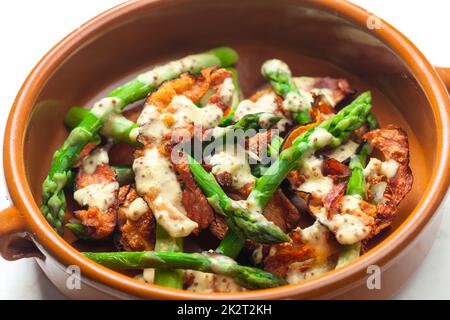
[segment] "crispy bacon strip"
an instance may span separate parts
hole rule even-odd
[[[197,223],[200,230],[207,228],[214,219],[214,212],[208,202],[206,197],[195,181],[190,171],[188,161],[183,155],[182,160],[175,162],[177,163],[172,162],[173,167],[181,184],[183,189],[182,194],[182,202],[188,217],[193,221]],[[198,234],[199,230],[193,232]]]
[[[201,71],[201,75],[197,77],[187,73],[182,75],[176,79],[164,82],[158,89],[150,95],[146,102],[147,105],[150,104],[154,105],[159,108],[164,109],[169,105],[175,95],[182,94],[194,102],[196,102],[200,100],[210,88],[216,87],[222,83],[226,77],[232,77],[232,73],[225,69],[218,69],[215,67],[209,67],[211,68],[206,68]],[[209,98],[215,101],[218,100],[217,93]],[[228,106],[222,106],[225,108]]]
[[[413,177],[412,172],[409,166],[409,147],[407,133],[400,128],[391,125],[386,128],[373,130],[365,134],[364,137],[372,146],[382,152],[386,160],[393,159],[399,163],[399,167],[396,174],[393,178],[388,179],[388,184],[384,194],[385,201],[377,204],[377,215],[375,223],[376,227],[376,233],[390,225],[397,212],[397,207],[406,194],[411,190],[413,182]]]
[[[129,251],[147,251],[154,250],[156,225],[154,217],[150,209],[136,220],[128,219],[126,212],[129,208],[132,202],[140,197],[139,196],[133,186],[127,185],[121,187],[119,190],[119,201],[120,203],[118,211],[118,231],[117,244],[119,249]]]
[[[118,205],[118,197],[116,197],[115,201],[109,206],[106,212],[102,212],[96,207],[90,207],[86,210],[79,210],[74,212],[75,215],[88,230],[89,236],[94,239],[101,239],[106,237],[112,233],[116,225],[116,213]],[[111,183],[116,182],[116,174],[108,164],[101,164],[96,167],[94,174],[87,174],[81,167],[77,175],[75,183],[75,189],[78,190],[93,184],[101,184],[105,185]]]
[[[327,193],[323,199],[323,205],[326,210],[328,214],[328,218],[332,218],[333,215],[338,211],[339,203],[340,200],[345,193],[347,186],[347,181],[345,181],[335,184],[334,185],[332,189],[331,189],[329,193]]]
[[[332,95],[333,103],[336,104],[342,100],[348,95],[353,92],[347,80],[343,79],[339,79],[328,77],[300,77],[307,81],[300,81],[300,88],[308,92],[314,92],[315,89],[327,89],[331,91]]]
[[[274,194],[272,198],[267,205],[263,213],[266,218],[270,221],[274,222],[278,226],[285,232],[289,231],[295,228],[298,224],[300,219],[300,215],[297,209],[279,188]]]
[[[337,160],[332,158],[327,158],[324,162],[322,170],[323,174],[330,177],[331,178],[336,182],[338,182],[347,179],[351,176],[351,170],[344,164]]]
[[[269,255],[264,259],[264,270],[275,274],[282,277],[285,277],[290,265],[295,262],[305,262],[309,260],[309,263],[305,263],[305,268],[308,268],[312,266],[314,262],[314,250],[303,242],[300,234],[295,231],[289,234],[292,240],[292,242],[276,245],[270,247]],[[270,250],[275,253],[270,254]]]

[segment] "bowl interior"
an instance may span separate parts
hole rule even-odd
[[[238,68],[241,87],[247,96],[266,83],[259,72],[262,62],[266,59],[276,57],[287,61],[295,75],[340,77],[348,79],[352,87],[360,91],[371,90],[374,97],[374,111],[382,125],[395,124],[405,129],[408,133],[411,149],[411,165],[415,179],[413,189],[401,205],[399,215],[392,226],[379,236],[378,240],[383,239],[402,223],[425,194],[423,192],[430,182],[428,178],[435,165],[436,145],[436,118],[420,86],[400,59],[368,30],[352,24],[336,14],[328,12],[308,2],[300,4],[290,1],[238,1],[214,2],[205,0],[193,1],[180,0],[141,4],[139,10],[131,11],[119,20],[106,24],[80,44],[54,71],[42,88],[28,122],[24,151],[28,181],[36,202],[40,204],[41,184],[47,173],[52,155],[68,134],[63,124],[64,115],[72,105],[89,105],[110,89],[157,63],[216,46],[227,45],[234,47],[240,54]]]

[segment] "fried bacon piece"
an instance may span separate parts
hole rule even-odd
[[[318,125],[321,121],[321,119],[316,119],[316,121],[308,124],[306,125],[300,125],[293,128],[288,132],[282,144],[281,149],[282,150],[289,148],[292,144],[295,139],[300,136],[306,132],[310,129]]]
[[[314,275],[314,273],[306,274],[307,270],[322,264],[338,252],[339,248],[334,236],[327,230],[329,229],[316,222],[308,228],[302,229],[296,229],[289,234],[292,240],[291,242],[266,247],[263,251],[264,270],[271,272],[285,278],[290,282],[296,282],[299,280],[304,280]],[[291,274],[292,273],[304,273],[301,277]]]
[[[328,213],[328,217],[331,218],[334,213],[338,210],[338,205],[341,198],[345,193],[347,187],[348,179],[351,175],[351,170],[345,165],[339,161],[333,158],[329,158],[324,161],[322,170],[323,174],[333,179],[334,183],[333,187],[330,192],[326,194],[322,201],[324,206]]]
[[[286,232],[296,228],[300,219],[300,215],[298,211],[294,205],[290,201],[279,188],[274,194],[272,198],[267,205],[263,213],[266,218],[274,223]]]
[[[106,211],[102,212],[98,207],[94,206],[90,207],[86,210],[79,210],[74,212],[75,216],[80,220],[83,225],[87,227],[89,236],[94,239],[101,239],[106,237],[112,233],[116,225],[116,213],[118,205],[118,196],[116,195],[114,200],[111,205],[109,205]],[[112,183],[117,183],[116,178],[116,174],[110,166],[106,164],[99,164],[91,175],[87,173],[81,167],[77,175],[75,183],[75,189],[78,190],[82,189],[88,186],[96,184],[105,185]]]
[[[377,233],[390,225],[397,212],[397,207],[406,194],[411,190],[413,182],[413,177],[412,172],[409,166],[409,149],[408,138],[406,132],[400,128],[391,125],[384,129],[376,129],[365,134],[364,137],[372,146],[382,152],[386,160],[394,159],[399,165],[397,171],[394,177],[388,179],[386,189],[384,195],[385,200],[377,204],[377,215],[375,224]]]
[[[331,158],[327,158],[324,162],[322,170],[322,173],[326,176],[330,177],[331,178],[336,182],[337,182],[348,179],[351,175],[351,170],[345,165],[339,161],[335,159]]]
[[[269,255],[264,259],[264,270],[275,274],[282,277],[286,277],[287,272],[291,264],[297,262],[304,262],[310,260],[310,264],[307,266],[311,266],[313,261],[314,255],[314,249],[306,245],[302,240],[301,234],[295,231],[289,234],[292,240],[292,242],[276,245],[271,247],[269,251]]]
[[[159,148],[161,152],[167,156],[182,188],[182,203],[187,213],[187,217],[198,224],[198,229],[193,233],[198,234],[199,231],[208,227],[213,220],[214,216],[214,212],[208,202],[206,197],[198,186],[190,171],[189,165],[186,157],[181,153],[174,154],[174,147],[181,142],[180,137],[185,141],[193,135],[193,127],[191,126],[187,128],[180,128],[175,130],[166,136]]]
[[[345,193],[347,186],[347,181],[337,183],[335,183],[331,190],[327,193],[323,199],[323,205],[326,210],[328,214],[328,218],[332,218],[332,217],[339,209],[339,202],[342,197]]]
[[[119,199],[120,205],[117,213],[118,231],[117,245],[121,249],[128,251],[146,251],[154,249],[155,241],[155,226],[156,228],[155,220],[150,208],[144,213],[132,219],[128,217],[130,207],[136,199],[140,198],[135,189],[129,185],[120,187],[119,192]]]
[[[346,97],[353,92],[347,80],[343,79],[339,79],[327,77],[301,77],[295,82],[302,89],[308,92],[315,94],[316,96],[322,93],[326,92],[331,99],[333,104],[333,106],[337,104]]]
[[[187,217],[198,224],[198,229],[194,233],[198,234],[199,231],[207,228],[214,218],[214,212],[202,191],[198,186],[190,171],[189,165],[186,157],[181,153],[174,154],[174,147],[182,141],[187,141],[192,137],[194,128],[192,126],[185,128],[178,128],[164,137],[159,149],[170,161],[173,169],[182,188],[182,203],[187,213]]]
[[[272,133],[271,129],[263,132],[258,133],[247,140],[247,144],[246,148],[250,155],[250,157],[254,157],[256,161],[257,160],[263,160],[268,158],[268,146],[271,141]]]
[[[297,209],[279,188],[274,194],[264,210],[263,215],[270,221],[274,223],[286,232],[287,232],[297,227],[300,219],[300,214]],[[225,235],[228,229],[225,218],[221,215],[215,214],[213,220],[210,225],[210,230],[217,238],[222,239]],[[242,200],[246,198],[250,190],[246,189],[239,193],[231,192],[226,192],[233,200]]]
[[[157,91],[153,92],[146,101],[146,105],[151,104],[159,108],[164,109],[169,105],[175,95],[184,95],[194,102],[199,101],[209,89],[218,87],[227,77],[232,77],[232,72],[222,68],[218,69],[214,67],[202,69],[200,76],[196,77],[190,74],[182,74],[179,78],[165,82],[159,87]],[[209,102],[220,102],[217,94],[213,94],[209,99]],[[222,104],[218,106],[225,109],[228,107]]]
[[[209,203],[206,197],[195,181],[190,171],[187,159],[183,156],[177,163],[172,162],[173,167],[177,175],[177,177],[182,186],[182,202],[187,214],[188,218],[197,223],[200,230],[207,228],[214,219],[214,212]],[[198,234],[199,230],[193,232]]]

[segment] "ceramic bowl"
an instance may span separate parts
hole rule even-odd
[[[450,100],[443,79],[449,84],[450,72],[433,67],[411,42],[387,23],[363,9],[342,0],[301,1],[297,0],[237,0],[219,1],[197,0],[145,0],[126,2],[92,19],[57,44],[34,68],[20,90],[9,116],[4,143],[4,167],[7,184],[13,205],[0,213],[1,254],[8,259],[34,257],[52,282],[69,298],[170,298],[211,299],[216,298],[249,299],[386,298],[392,296],[413,273],[428,251],[437,232],[440,220],[437,209],[442,202],[449,184],[449,114]],[[374,111],[383,126],[391,123],[401,126],[408,132],[411,148],[411,165],[415,179],[413,189],[401,205],[399,214],[392,226],[377,238],[372,249],[346,267],[302,283],[271,289],[228,294],[203,294],[169,289],[143,283],[89,261],[54,232],[39,212],[41,184],[49,167],[52,155],[67,135],[62,119],[72,105],[88,105],[107,91],[154,64],[220,45],[235,47],[241,57],[237,66],[244,94],[248,95],[265,83],[258,71],[264,59],[276,57],[286,60],[296,75],[344,77],[359,91],[371,89],[374,97]],[[81,290],[72,290],[65,284],[69,275],[68,266],[78,266],[81,273]],[[366,285],[375,269],[381,272],[381,288]]]

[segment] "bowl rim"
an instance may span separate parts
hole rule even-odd
[[[403,61],[417,80],[426,96],[433,112],[437,133],[436,160],[426,192],[427,196],[421,200],[403,223],[390,235],[370,251],[345,267],[304,282],[271,289],[257,290],[239,293],[197,293],[146,284],[94,263],[83,256],[56,233],[47,223],[34,200],[27,182],[23,152],[28,119],[41,88],[45,84],[45,80],[57,69],[58,65],[70,56],[78,48],[95,38],[95,34],[106,30],[127,15],[137,12],[141,8],[150,5],[157,7],[168,3],[181,2],[190,0],[145,0],[122,3],[96,16],[68,35],[51,49],[31,71],[18,93],[8,118],[4,141],[4,165],[6,182],[13,202],[25,217],[28,229],[39,246],[64,265],[77,265],[85,277],[135,297],[150,298],[191,299],[272,299],[296,296],[312,297],[325,293],[352,286],[362,281],[367,267],[374,264],[384,265],[410,244],[432,217],[445,196],[450,181],[449,122],[450,99],[445,87],[434,68],[417,48],[403,35],[393,27],[380,18],[381,28],[370,30],[374,36],[391,48]],[[338,15],[363,29],[372,14],[356,5],[344,0],[291,0],[287,2],[306,4]]]

